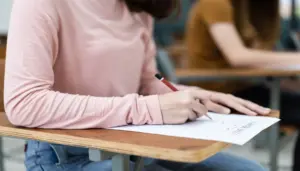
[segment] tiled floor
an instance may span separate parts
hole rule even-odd
[[[25,168],[23,162],[24,156],[23,151],[23,147],[24,141],[10,138],[4,138],[4,144],[3,144],[6,157],[5,158],[5,171],[25,171]],[[234,146],[227,150],[228,152],[255,160],[266,166],[267,166],[268,162],[268,151],[266,150],[253,150],[251,143],[249,143],[244,146]],[[281,152],[279,162],[280,160],[280,171],[290,171],[291,163],[292,165],[292,160],[291,155],[294,144],[292,140]]]

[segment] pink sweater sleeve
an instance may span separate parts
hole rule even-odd
[[[10,121],[15,125],[27,127],[56,128],[74,129],[95,128],[103,128],[119,126],[129,124],[162,124],[162,119],[157,95],[147,96],[140,96],[137,94],[131,94],[124,97],[102,97],[84,96],[72,94],[66,94],[54,91],[52,89],[54,82],[54,76],[53,67],[58,50],[58,36],[59,18],[56,12],[53,0],[15,0],[12,12],[8,41],[5,79],[4,100],[6,113]]]
[[[156,56],[156,47],[153,38],[152,34],[149,40],[147,40],[147,44],[146,53],[147,57],[145,62],[144,65],[142,78],[141,83],[141,93],[145,95],[162,94],[171,92],[171,90],[154,76],[158,73],[155,56]],[[148,16],[147,16],[146,20],[145,20],[150,33],[154,32],[153,31],[153,21],[152,17]],[[192,88],[188,86],[176,84],[173,85],[179,90],[184,90],[190,88]]]

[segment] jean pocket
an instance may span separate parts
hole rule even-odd
[[[50,144],[50,145],[55,153],[58,160],[57,165],[59,165],[66,164],[68,161],[68,153],[66,149],[66,146],[62,145],[54,144]]]

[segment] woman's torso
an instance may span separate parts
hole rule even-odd
[[[78,1],[56,1],[57,12],[59,19],[59,25],[57,55],[53,60],[54,64],[55,83],[53,88],[58,91],[67,93],[100,96],[120,96],[131,93],[136,93],[139,87],[141,72],[145,58],[145,53],[146,49],[145,42],[150,39],[150,32],[147,25],[150,18],[143,14],[131,14],[125,5],[116,0],[105,1],[103,0],[98,1],[92,0],[80,0]]]
[[[150,41],[151,31],[149,29],[151,25],[151,18],[145,14],[131,14],[125,5],[116,0],[80,0],[76,1],[54,1],[57,14],[57,18],[54,18],[58,24],[57,43],[54,48],[53,59],[54,84],[53,89],[64,93],[98,96],[122,96],[131,93],[137,93],[140,85],[140,81],[141,73],[146,56],[146,42]],[[88,161],[88,149],[84,148],[66,146],[29,140],[26,152],[26,167],[30,170],[47,166],[46,170],[65,170],[57,164],[65,165],[72,164],[73,160],[80,162],[81,157],[83,162]]]

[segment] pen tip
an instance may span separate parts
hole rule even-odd
[[[209,115],[205,115],[211,120],[213,120]]]
[[[158,79],[162,79],[162,76],[159,74],[155,74],[155,77]]]

